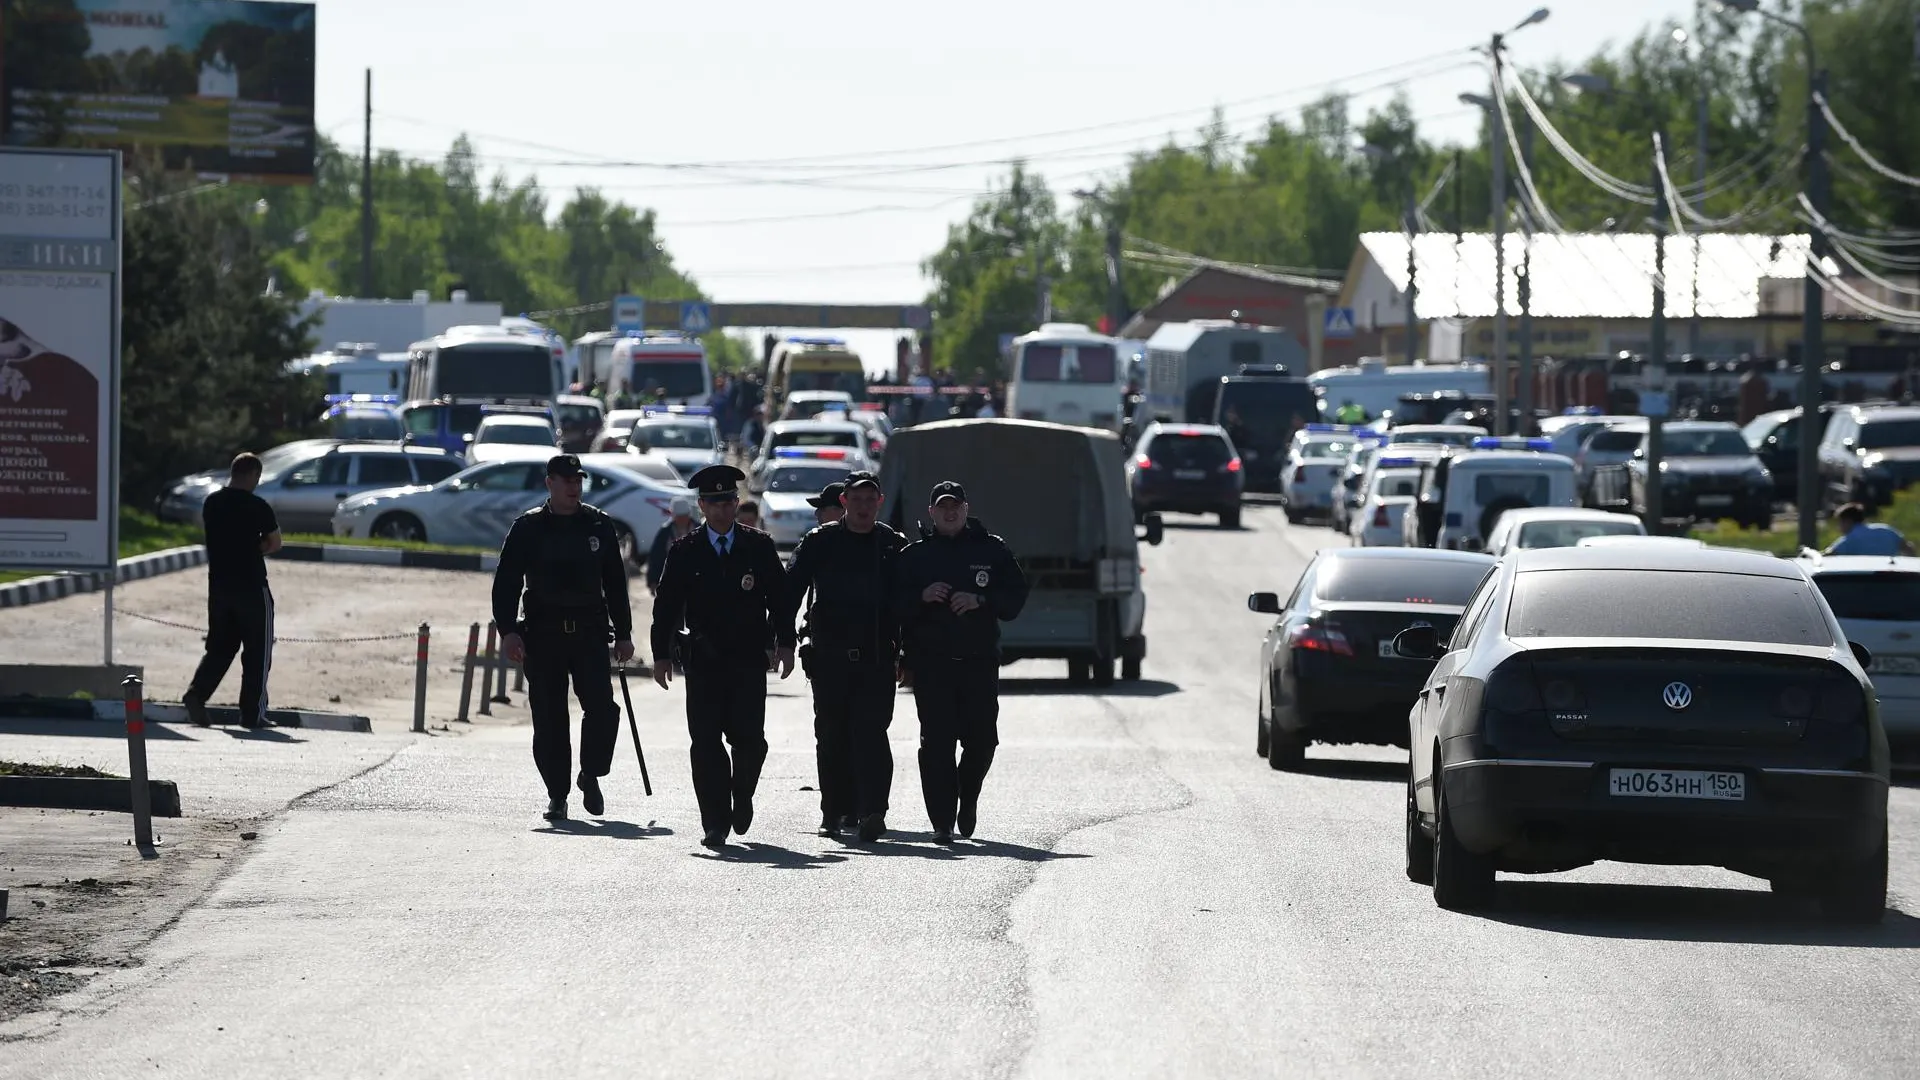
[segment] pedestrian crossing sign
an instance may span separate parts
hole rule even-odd
[[[1355,331],[1354,312],[1352,308],[1340,307],[1330,307],[1325,311],[1324,324],[1324,337],[1331,339],[1341,339],[1354,337]]]
[[[707,333],[712,327],[710,306],[704,302],[684,302],[681,306],[681,329],[685,332],[693,334]]]

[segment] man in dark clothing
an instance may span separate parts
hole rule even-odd
[[[691,477],[706,524],[671,544],[655,601],[651,638],[656,683],[669,688],[676,658],[687,676],[686,698],[692,777],[704,828],[703,846],[723,848],[729,831],[745,835],[753,819],[753,798],[768,749],[765,733],[766,672],[779,668],[782,679],[790,676],[795,658],[792,616],[785,606],[784,569],[771,536],[737,524],[738,486],[745,474],[731,466],[714,464]]]
[[[997,746],[999,622],[1017,618],[1026,601],[1029,587],[1007,544],[969,516],[965,491],[958,482],[945,481],[932,488],[929,512],[934,527],[902,552],[893,598],[901,618],[906,668],[910,671],[921,730],[919,757],[925,800],[937,842],[950,843],[956,822],[962,836],[971,837],[975,829],[978,799]],[[956,769],[956,741],[963,752]]]
[[[493,618],[504,633],[503,646],[507,660],[524,665],[533,731],[533,755],[549,795],[547,820],[565,820],[572,759],[567,691],[569,678],[582,709],[578,783],[588,814],[604,814],[604,799],[597,780],[610,772],[620,717],[612,695],[608,642],[611,637],[614,656],[623,663],[634,655],[632,617],[616,525],[608,514],[582,502],[584,475],[578,456],[563,453],[548,460],[546,483],[549,500],[517,518],[504,541],[492,589]]]
[[[657,532],[650,546],[646,570],[646,579],[650,592],[657,594],[660,578],[671,542],[693,530],[695,523],[693,519],[694,500],[687,496],[677,496],[670,503],[670,518]]]
[[[810,588],[815,596],[806,618],[809,641],[808,671],[814,704],[817,762],[822,809],[821,835],[836,835],[848,815],[857,816],[859,838],[870,843],[883,833],[894,765],[886,736],[893,717],[898,649],[897,610],[890,595],[897,556],[906,543],[903,536],[878,520],[882,496],[876,476],[864,471],[848,475],[841,498],[845,517],[810,531],[797,547],[787,579],[788,620],[798,611]]]
[[[273,639],[274,603],[268,584],[265,557],[279,550],[282,542],[274,509],[253,492],[263,473],[259,457],[244,452],[232,460],[228,485],[206,497],[202,509],[209,582],[208,623],[205,653],[182,700],[194,725],[209,726],[205,705],[230,668],[236,653],[240,653],[242,670],[239,709],[242,726],[255,729],[268,727],[266,681],[270,670]]]

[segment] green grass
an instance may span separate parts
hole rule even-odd
[[[1709,525],[1696,526],[1689,534],[1711,545],[1745,548],[1764,551],[1783,557],[1795,557],[1799,551],[1797,525],[1790,523],[1767,532],[1743,530],[1730,521],[1722,521]],[[1871,519],[1895,528],[1911,540],[1920,537],[1920,485],[1895,494],[1893,502],[1880,508]],[[1838,531],[1830,520],[1820,523],[1816,547],[1823,550],[1838,538]]]
[[[68,766],[25,763],[0,760],[0,776],[25,777],[66,777],[111,778],[115,775],[102,772],[89,766]]]
[[[496,549],[477,547],[455,546],[413,541],[396,540],[379,538],[345,538],[319,534],[287,534],[283,538],[286,543],[317,544],[387,548],[395,548],[407,550],[473,554],[494,554]]]

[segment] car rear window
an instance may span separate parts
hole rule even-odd
[[[1211,434],[1158,434],[1151,440],[1148,450],[1148,458],[1155,463],[1174,468],[1209,468],[1224,464],[1231,458],[1226,443],[1220,436]]]
[[[1572,637],[1719,640],[1807,646],[1833,646],[1832,633],[1804,580],[1740,574],[1614,569],[1528,571],[1518,575],[1505,631],[1513,638]]]
[[[1814,581],[1836,616],[1841,619],[1909,622],[1920,621],[1920,574],[1900,572],[1876,572],[1872,573],[1825,573],[1815,576]]]
[[[1612,453],[1630,453],[1639,447],[1644,434],[1634,431],[1605,430],[1593,435],[1587,446],[1589,450]]]
[[[1544,473],[1514,474],[1481,474],[1474,478],[1475,504],[1486,507],[1501,499],[1519,499],[1533,506],[1545,505],[1550,499],[1550,477]]]
[[[1644,535],[1644,528],[1636,520],[1626,519],[1623,514],[1623,520],[1616,522],[1596,520],[1544,521],[1533,522],[1522,525],[1516,546],[1524,549],[1569,547],[1576,546],[1581,539],[1599,536],[1630,535]]]
[[[1333,603],[1419,603],[1462,607],[1491,567],[1486,564],[1445,559],[1397,558],[1393,559],[1333,559],[1321,568],[1316,579],[1315,596],[1318,601]]]

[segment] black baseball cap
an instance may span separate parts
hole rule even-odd
[[[951,498],[963,503],[968,500],[963,487],[958,481],[944,481],[933,486],[929,501],[929,506],[938,505],[943,499]]]
[[[816,508],[840,505],[841,494],[845,489],[845,483],[835,482],[825,486],[818,495],[807,499],[808,504]]]
[[[851,473],[842,481],[844,492],[850,492],[863,487],[870,487],[877,491],[881,489],[877,479],[873,473],[864,470]]]
[[[576,478],[584,476],[584,471],[577,455],[569,454],[562,454],[551,457],[548,461],[546,473],[550,477]]]

